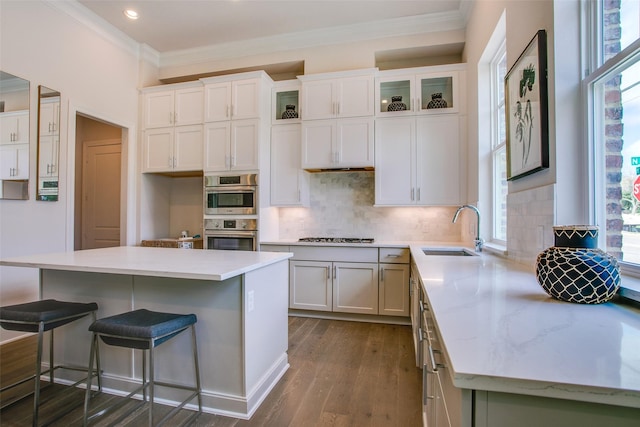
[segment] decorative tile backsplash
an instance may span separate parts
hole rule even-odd
[[[507,199],[507,245],[508,257],[519,263],[534,266],[537,256],[540,252],[554,244],[553,231],[553,226],[555,222],[555,184],[508,194]]]
[[[280,208],[279,216],[280,239],[294,239],[311,236],[374,238],[379,241],[416,241],[425,240],[449,242],[457,242],[463,240],[462,231],[468,229],[464,214],[459,223],[453,224],[452,219],[457,207],[374,207],[375,194],[374,172],[355,172],[343,171],[315,173],[310,175],[310,208]]]

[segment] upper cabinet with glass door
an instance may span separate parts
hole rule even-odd
[[[415,68],[384,71],[379,72],[376,78],[376,116],[399,116],[403,115],[457,113],[463,110],[460,93],[463,91],[461,74],[464,73],[465,68],[463,64]]]
[[[289,124],[299,122],[301,118],[300,105],[300,89],[301,85],[299,80],[275,81],[272,91],[272,124]]]

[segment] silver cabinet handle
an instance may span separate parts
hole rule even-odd
[[[331,278],[331,267],[328,267],[327,270],[327,280],[330,280]]]
[[[380,281],[384,282],[384,268],[382,267],[380,267]]]
[[[171,168],[173,165],[173,161],[172,157],[169,157],[168,160],[168,166]]]
[[[417,191],[417,201],[420,201],[421,199],[420,192],[420,188],[418,188]]]

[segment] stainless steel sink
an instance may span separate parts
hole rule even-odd
[[[477,256],[478,254],[470,250],[463,248],[423,248],[422,250],[425,255],[430,256]]]

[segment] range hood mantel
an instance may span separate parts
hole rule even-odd
[[[310,169],[303,169],[306,171],[311,173],[342,172],[373,172],[375,167],[343,167],[341,168],[332,168]]]

